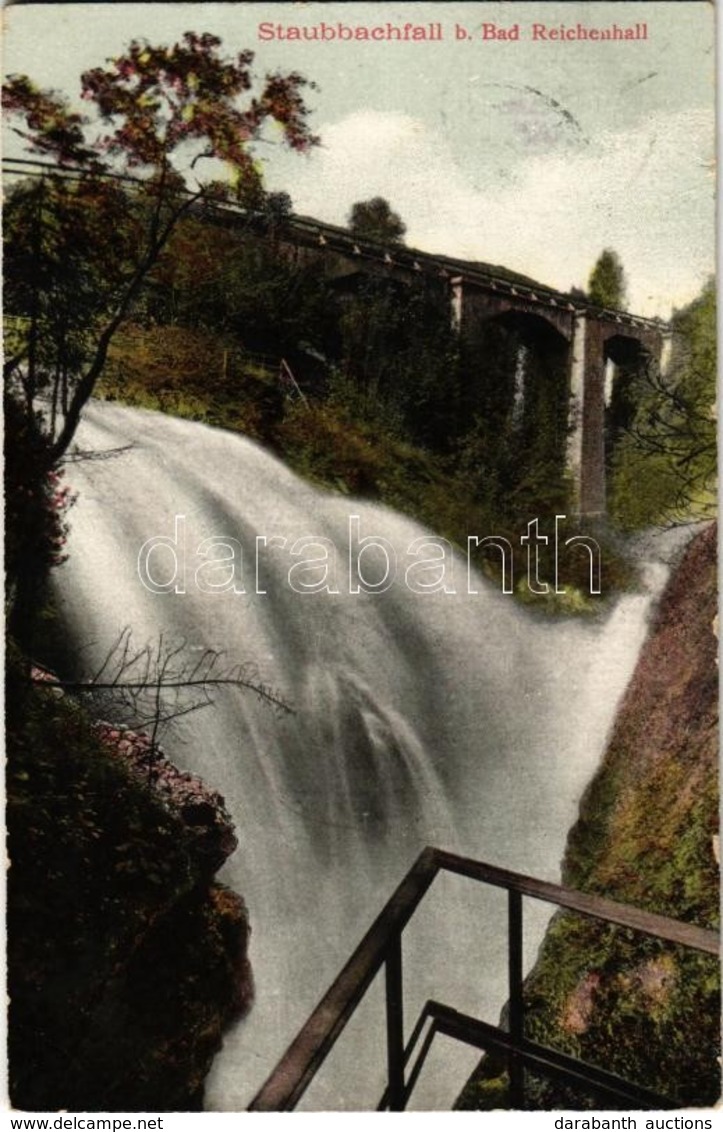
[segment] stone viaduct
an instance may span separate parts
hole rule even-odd
[[[473,353],[480,329],[496,321],[537,331],[538,346],[565,361],[558,369],[569,409],[567,463],[575,488],[577,513],[587,516],[604,515],[606,506],[606,407],[616,368],[638,369],[651,362],[665,369],[671,343],[671,332],[666,324],[621,311],[596,307],[579,298],[553,289],[503,267],[421,252],[401,245],[387,246],[360,238],[346,229],[301,216],[287,216],[273,228],[260,214],[255,219],[238,207],[216,204],[210,212],[220,224],[235,227],[241,214],[246,228],[271,237],[296,262],[320,261],[326,274],[344,287],[368,275],[384,275],[410,287],[425,276],[441,282],[452,320],[463,341],[471,344]],[[49,166],[45,162],[4,159],[2,164],[16,175],[43,176]],[[479,364],[484,365],[484,352],[479,355]]]
[[[670,333],[665,323],[616,310],[596,307],[579,298],[552,289],[504,268],[421,252],[401,245],[386,246],[360,239],[348,230],[301,217],[293,217],[284,224],[281,243],[297,262],[322,261],[325,273],[344,285],[361,276],[382,273],[410,286],[426,274],[443,281],[450,307],[450,316],[462,337],[472,340],[481,326],[491,320],[515,320],[518,325],[544,328],[551,346],[565,357],[563,372],[569,398],[568,468],[575,486],[575,512],[588,517],[606,514],[606,406],[616,367],[640,367],[651,362],[664,368],[670,345]]]

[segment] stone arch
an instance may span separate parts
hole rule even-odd
[[[635,380],[650,362],[660,363],[663,336],[659,327],[648,324],[643,326],[595,317],[583,317],[580,321],[580,347],[583,359],[582,411],[578,422],[581,454],[577,476],[580,513],[590,516],[604,516],[606,509],[606,473],[609,469],[615,442],[619,437],[623,425],[632,415]],[[618,368],[617,378],[614,370],[608,371],[610,365]],[[610,396],[606,397],[606,382]]]
[[[464,413],[467,420],[483,421],[494,474],[500,476],[500,492],[513,491],[524,481],[537,483],[540,493],[561,484],[565,466],[569,408],[569,340],[554,323],[542,315],[510,306],[506,309],[479,311],[473,325],[467,323],[462,342],[464,378]]]
[[[636,384],[650,363],[652,356],[651,352],[639,338],[621,333],[613,333],[606,337],[603,344],[603,360],[605,368],[604,389],[604,431],[605,463],[608,473],[612,465],[615,449],[622,435],[632,424],[635,412],[637,399]]]

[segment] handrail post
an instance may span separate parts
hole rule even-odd
[[[533,1042],[525,1036],[523,966],[523,897],[540,900],[573,912],[717,957],[721,951],[719,933],[488,864],[427,846],[414,863],[249,1106],[249,1111],[287,1111],[293,1109],[336,1041],[377,974],[385,967],[389,1083],[378,1109],[404,1110],[435,1034],[457,1037],[486,1051],[497,1050],[508,1059],[510,1108],[524,1106],[525,1066],[532,1067],[528,1071],[590,1086],[591,1091],[635,1101],[634,1107],[663,1108],[676,1106],[644,1087],[633,1086],[607,1072]],[[508,1032],[461,1014],[428,1000],[405,1048],[403,1041],[403,999],[401,934],[440,869],[490,885],[508,892]],[[415,1063],[407,1073],[406,1067],[425,1024],[431,1017],[432,1022]]]
[[[509,988],[509,1031],[514,1043],[520,1043],[524,1035],[523,968],[523,926],[522,895],[520,891],[510,888],[508,892],[508,966]],[[510,1108],[522,1108],[524,1101],[524,1067],[514,1050],[509,1056],[508,1062],[510,1103]]]
[[[386,985],[386,1013],[388,1080],[388,1107],[390,1111],[403,1111],[405,1103],[403,1011],[402,954],[401,933],[397,932],[390,941],[385,963]]]

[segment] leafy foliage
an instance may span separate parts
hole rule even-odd
[[[146,313],[156,322],[215,332],[256,353],[293,356],[302,346],[324,351],[334,323],[334,305],[318,264],[295,264],[278,247],[279,230],[288,215],[285,194],[274,194],[263,217],[261,233],[188,217],[180,223],[153,274],[146,302]]]
[[[385,198],[378,196],[365,201],[357,202],[351,208],[348,219],[348,224],[352,232],[363,238],[382,243],[393,244],[401,243],[406,232],[406,226],[397,212],[393,211],[389,203]]]
[[[27,76],[12,76],[3,88],[6,113],[23,124],[15,128],[31,150],[75,170],[75,179],[52,175],[49,192],[44,185],[23,195],[20,226],[9,225],[11,247],[6,270],[13,313],[27,320],[24,347],[14,353],[6,365],[35,428],[52,436],[51,459],[56,462],[71,444],[82,410],[102,372],[111,338],[130,309],[181,217],[198,201],[224,196],[252,206],[263,201],[262,184],[251,146],[269,122],[276,122],[287,145],[302,153],[319,140],[309,130],[302,94],[306,81],[298,72],[269,74],[255,94],[250,50],[225,59],[218,37],[187,32],[179,43],[166,47],[133,40],[125,54],[81,75],[81,97],[95,113],[90,117],[71,110],[64,96],[38,90]],[[207,158],[226,164],[229,182],[197,180],[196,163]],[[50,386],[56,415],[48,421],[33,403],[40,389]],[[60,329],[48,315],[59,288],[65,296]],[[60,252],[77,238],[80,244],[67,270]],[[68,310],[78,279],[88,303]],[[102,226],[103,240],[93,241],[93,227]],[[66,397],[54,393],[60,384]],[[128,173],[136,179],[117,181]]]
[[[7,385],[28,418],[28,426],[49,438],[49,458],[60,422],[69,409],[78,377],[93,355],[111,304],[120,302],[134,268],[134,248],[143,242],[144,218],[131,196],[117,182],[93,177],[69,181],[56,174],[22,183],[10,192],[5,211],[6,233],[4,262],[6,326]]]
[[[490,320],[464,337],[460,396],[461,420],[466,422],[458,443],[459,466],[480,498],[487,498],[495,512],[516,521],[566,508],[565,452],[568,433],[568,400],[566,376],[566,344],[543,320],[519,319],[513,315]]]
[[[96,67],[81,75],[81,98],[94,106],[102,127],[108,127],[110,132],[88,135],[89,118],[69,109],[66,97],[38,89],[27,76],[11,76],[4,88],[5,110],[25,118],[26,128],[16,130],[29,144],[31,151],[52,157],[58,162],[98,171],[119,172],[108,158],[118,158],[122,167],[149,170],[158,175],[170,167],[171,157],[190,142],[195,148],[192,159],[215,157],[228,163],[237,184],[245,178],[259,184],[259,175],[248,148],[269,118],[278,122],[290,147],[304,152],[316,140],[308,130],[302,92],[308,82],[296,72],[268,75],[259,94],[239,105],[253,88],[253,51],[241,51],[231,60],[220,55],[221,40],[212,34],[185,33],[178,44],[157,47],[140,40],[132,41],[126,53],[111,61],[109,68]]]
[[[50,470],[42,477],[37,476],[37,463],[43,459],[32,450],[34,445],[42,445],[42,439],[26,432],[26,419],[12,399],[7,399],[5,406],[4,418],[5,432],[5,453],[4,470],[6,513],[5,561],[9,578],[14,579],[27,570],[42,570],[47,567],[60,564],[64,559],[64,548],[67,532],[67,512],[74,500],[69,488],[63,482],[63,471]]]
[[[616,450],[613,474],[612,506],[615,517],[623,526],[636,527],[652,523],[686,521],[710,517],[715,511],[715,493],[717,470],[716,419],[716,299],[714,283],[711,279],[692,303],[675,314],[672,320],[673,346],[670,367],[665,375],[651,365],[636,383],[635,394],[637,408],[627,432]]]
[[[258,84],[252,71],[253,54],[247,50],[227,59],[216,36],[188,33],[168,48],[133,40],[125,54],[81,75],[81,95],[90,114],[73,111],[62,94],[39,90],[26,75],[11,76],[3,88],[6,115],[31,152],[55,162],[48,173],[15,187],[8,200],[4,270],[6,322],[4,377],[7,398],[19,423],[5,445],[13,482],[14,468],[25,467],[22,478],[36,499],[72,443],[84,406],[97,387],[115,334],[134,307],[179,222],[193,208],[224,197],[256,208],[265,201],[252,147],[268,123],[276,123],[286,144],[301,152],[316,144],[302,96],[306,81],[298,72],[270,74]],[[8,507],[12,555],[8,560],[15,632],[26,641],[31,637],[39,572],[51,554],[33,555],[43,524],[32,523],[17,500]],[[225,165],[227,181],[200,180],[195,169],[202,159]],[[267,202],[273,224],[282,224],[291,204],[279,194]]]
[[[409,440],[440,450],[447,448],[458,426],[456,396],[459,378],[458,340],[450,324],[445,297],[438,285],[410,288],[383,277],[368,276],[361,279],[353,294],[342,297],[339,325],[340,349],[339,366],[350,392],[355,389],[355,408],[363,419],[382,414]]]
[[[591,273],[588,283],[588,294],[589,300],[599,306],[622,310],[626,309],[627,302],[625,273],[619,256],[613,249],[605,248],[599,257]]]

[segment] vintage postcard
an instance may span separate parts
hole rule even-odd
[[[16,3],[5,8],[3,133],[9,1035],[8,1106],[18,1112],[66,1114],[45,1127],[95,1129],[97,1113],[135,1113],[125,1128],[163,1128],[166,1113],[320,1112],[545,1110],[556,1128],[712,1128],[719,1086],[715,303],[715,34],[713,6],[703,0],[251,3]]]

